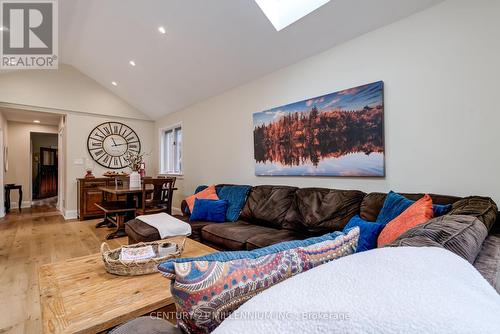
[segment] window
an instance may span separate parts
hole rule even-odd
[[[255,0],[258,5],[271,22],[277,31],[281,30],[322,6],[329,2],[331,0]]]
[[[166,128],[161,130],[160,135],[161,159],[160,163],[161,163],[160,169],[162,174],[182,174],[182,129],[181,125],[177,125],[172,127]]]

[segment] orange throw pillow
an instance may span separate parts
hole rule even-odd
[[[388,223],[384,228],[378,237],[376,246],[381,247],[394,241],[401,235],[408,230],[433,218],[432,198],[427,194],[425,196],[410,206],[397,217]]]
[[[210,186],[204,190],[186,198],[186,202],[189,208],[190,212],[192,212],[194,205],[195,200],[196,198],[201,199],[208,199],[217,200],[219,199],[217,195],[215,185]]]

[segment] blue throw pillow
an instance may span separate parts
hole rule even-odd
[[[358,226],[360,229],[360,234],[358,242],[358,246],[356,252],[361,252],[372,249],[376,248],[377,244],[377,240],[378,236],[382,230],[385,226],[384,224],[373,222],[369,222],[364,220],[357,215],[350,219],[350,220],[343,230],[344,233],[352,228]]]
[[[239,217],[241,211],[246,202],[247,196],[252,186],[240,185],[232,185],[230,186],[224,186],[218,191],[218,195],[219,199],[228,201],[228,206],[226,214],[226,220],[232,222],[237,221]]]
[[[437,217],[442,216],[448,213],[452,208],[452,204],[440,205],[434,204],[433,207],[434,217]]]
[[[377,218],[376,222],[380,223],[385,225],[398,216],[410,206],[415,203],[415,201],[408,199],[402,195],[396,193],[390,190],[385,200],[382,208]],[[434,217],[442,216],[451,210],[452,206],[451,204],[447,205],[433,205]]]
[[[193,211],[190,217],[190,221],[202,221],[221,222],[225,222],[225,220],[228,203],[226,200],[218,200],[200,199],[196,199],[193,207]]]
[[[194,194],[198,193],[206,189],[207,188],[209,187],[206,185],[199,185],[195,190]]]

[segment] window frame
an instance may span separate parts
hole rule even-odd
[[[181,140],[183,143],[183,126],[182,121],[159,129],[159,174],[164,175],[183,176],[183,163],[182,159],[183,155],[183,145],[181,145],[179,152],[181,158],[180,171],[176,172],[167,171],[165,167],[165,134],[170,131],[174,131],[174,134],[176,129],[180,128],[181,132]]]

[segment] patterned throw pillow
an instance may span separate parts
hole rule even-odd
[[[433,218],[432,198],[427,194],[423,197],[414,203],[401,214],[387,224],[379,235],[376,246],[381,247],[396,240],[400,235],[418,225],[426,222]]]
[[[262,291],[290,277],[335,259],[355,253],[359,236],[359,226],[344,233],[337,231],[320,237],[316,237],[300,241],[288,241],[252,251],[222,252],[196,258],[180,258],[161,263],[158,268],[163,275],[172,280],[171,289],[179,315],[178,326],[188,333],[208,333],[214,330],[220,323],[243,303]]]
[[[207,199],[218,200],[219,198],[217,195],[215,185],[211,185],[202,191],[199,192],[186,198],[185,200],[189,208],[190,212],[193,212],[194,204],[196,198],[201,199]]]

